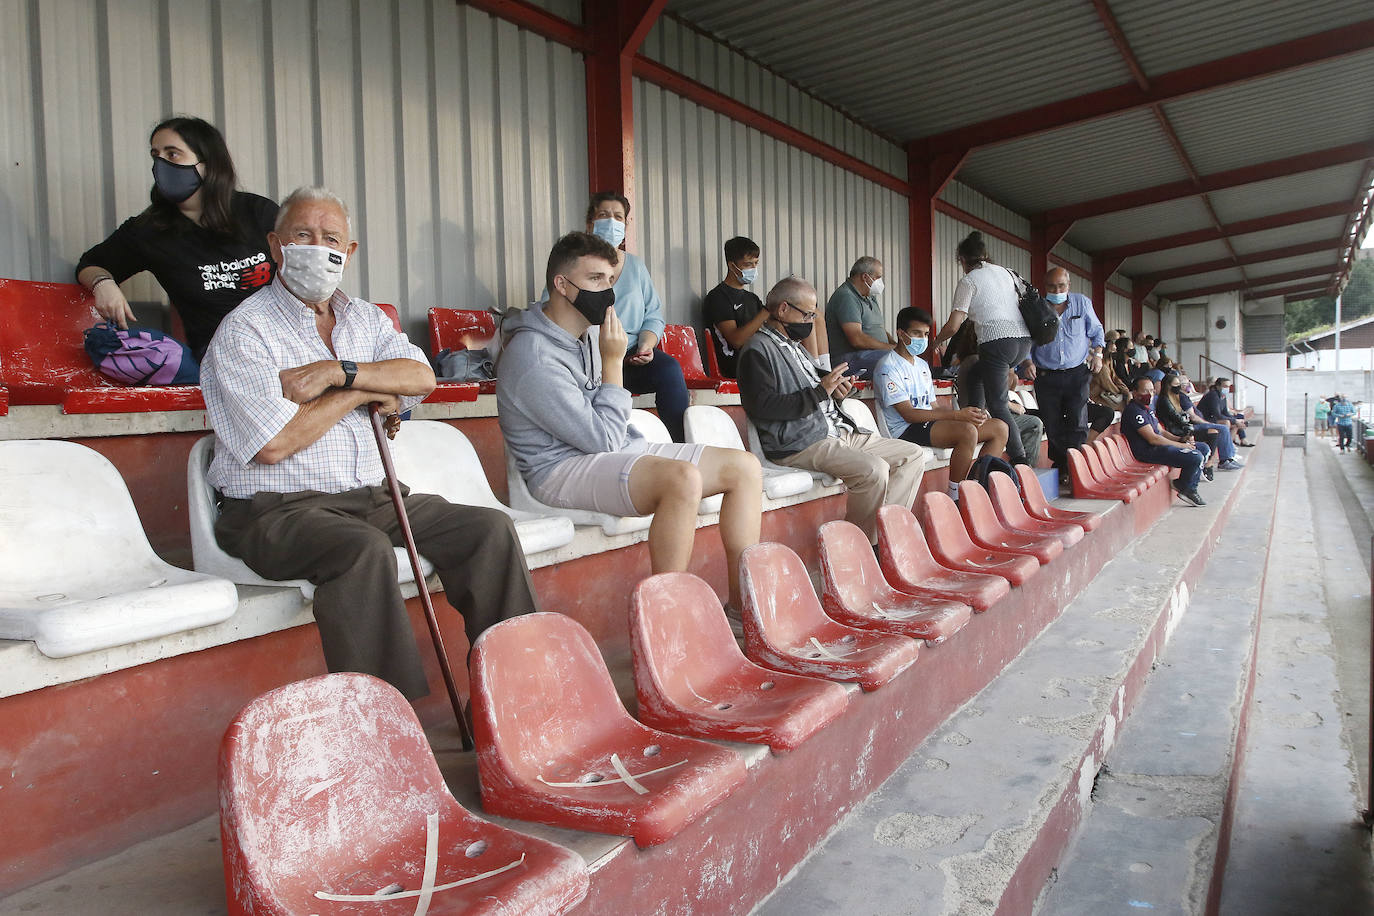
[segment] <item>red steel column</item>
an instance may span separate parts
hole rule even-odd
[[[1107,284],[1113,274],[1118,270],[1125,259],[1119,258],[1110,260],[1094,257],[1092,263],[1092,291],[1091,296],[1096,314],[1105,327],[1107,319],[1106,299],[1107,295]]]
[[[907,145],[909,183],[909,234],[912,304],[927,307],[935,315],[934,264],[936,257],[953,257],[954,251],[938,253],[934,249],[935,202],[966,160],[969,151],[946,153],[931,157],[918,141]]]

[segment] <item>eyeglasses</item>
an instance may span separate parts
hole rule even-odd
[[[809,312],[801,310],[791,303],[784,301],[783,305],[791,309],[801,316],[804,321],[813,321],[819,312],[816,311],[811,311]]]

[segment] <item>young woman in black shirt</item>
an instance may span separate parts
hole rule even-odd
[[[135,318],[118,284],[143,270],[151,271],[167,293],[186,330],[187,343],[200,359],[222,317],[248,296],[271,281],[274,270],[265,234],[273,228],[278,206],[266,198],[236,190],[237,176],[224,138],[214,126],[199,118],[173,117],[155,126],[150,137],[154,181],[149,208],[122,223],[107,239],[84,252],[77,266],[77,280],[93,293],[98,314],[124,328]]]

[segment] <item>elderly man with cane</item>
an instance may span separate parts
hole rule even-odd
[[[217,440],[209,480],[223,498],[215,533],[222,547],[266,579],[307,579],[317,586],[313,605],[328,670],[368,672],[389,682],[412,700],[429,691],[397,580],[394,547],[403,544],[402,520],[407,516],[418,550],[434,565],[451,604],[462,614],[469,643],[494,622],[538,609],[529,573],[511,521],[497,510],[452,504],[434,495],[408,495],[393,507],[369,416],[370,406],[386,418],[393,437],[401,414],[431,392],[436,380],[422,352],[397,331],[377,306],[338,291],[337,286],[356,247],[345,203],[323,188],[301,188],[284,200],[268,244],[278,272],[272,284],[247,299],[220,324],[204,360],[201,384]]]

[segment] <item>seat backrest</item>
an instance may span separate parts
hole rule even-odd
[[[1032,388],[1020,388],[1018,390],[1022,404],[1028,410],[1034,410],[1038,409],[1038,402],[1035,396]]]
[[[956,553],[974,549],[974,545],[956,503],[946,493],[930,492],[921,495],[918,499],[918,511],[922,527],[928,539],[937,541],[937,548],[943,550],[947,548]]]
[[[1013,480],[1005,474],[992,474],[989,479],[989,496],[998,517],[1005,527],[1014,530],[1027,530],[1032,527],[1033,521],[1022,502],[1021,494]]]
[[[217,546],[213,531],[217,519],[216,494],[208,479],[208,470],[214,456],[215,436],[211,434],[200,438],[192,448],[188,460],[187,474],[188,486],[188,511],[193,557],[198,568],[202,565],[199,559],[208,549]]]
[[[877,396],[874,398],[872,413],[876,427],[880,435],[886,438],[892,438],[892,434],[886,420],[885,413]]]
[[[468,310],[434,307],[428,311],[431,355],[436,356],[444,347],[453,350],[489,348],[496,333],[494,316],[486,310]]]
[[[0,442],[0,518],[9,534],[0,553],[0,606],[8,595],[34,597],[68,593],[75,596],[108,581],[112,569],[134,568],[156,560],[120,471],[92,448],[60,440],[18,440]],[[145,587],[151,583],[130,581],[130,588]]]
[[[1035,516],[1042,517],[1046,514],[1049,505],[1038,477],[1032,468],[1026,465],[1017,465],[1015,470],[1021,483],[1021,490],[1023,502],[1029,513]]]
[[[93,308],[94,300],[84,287],[77,284],[42,283],[0,278],[0,358],[11,405],[57,404],[62,402],[65,392],[75,388],[118,387],[95,370],[83,347],[83,332],[101,320]]]
[[[754,609],[769,640],[775,643],[791,645],[805,642],[818,626],[826,624],[829,620],[822,609],[804,565],[798,556],[782,543],[762,542],[746,548],[741,557],[741,589],[743,602]]]
[[[908,583],[917,584],[924,579],[939,577],[943,571],[932,555],[919,522],[911,510],[904,506],[889,504],[880,508],[877,515],[877,526],[880,548],[886,558],[885,565],[890,569],[899,570]]]
[[[744,445],[734,420],[727,412],[718,407],[707,405],[694,405],[687,408],[684,417],[685,438],[687,442],[704,444],[720,448],[744,449]]]
[[[655,575],[641,581],[634,590],[631,605],[631,634],[636,655],[636,680],[645,675],[652,676],[666,693],[676,696],[691,696],[738,672],[744,658],[732,633],[718,597],[706,582],[691,573],[675,572]]]
[[[1085,445],[1080,451],[1083,459],[1086,463],[1090,474],[1099,481],[1105,482],[1110,481],[1111,477],[1103,466],[1096,450],[1090,445]]]
[[[456,427],[441,421],[412,420],[403,423],[391,449],[398,479],[416,493],[436,494],[453,503],[492,508],[500,508],[475,450],[468,438]]]
[[[374,677],[355,673],[333,673],[285,685],[254,699],[232,720],[220,747],[219,770],[221,821],[226,840],[226,860],[237,859],[230,873],[247,874],[261,903],[279,905],[272,912],[314,912],[293,908],[307,904],[311,892],[334,883],[337,860],[362,860],[359,850],[384,849],[415,834],[416,821],[423,826],[427,815],[453,804],[414,710],[396,689]]]
[[[667,325],[659,342],[660,349],[677,360],[681,366],[686,380],[699,380],[707,378],[702,362],[694,328],[683,325]]]
[[[493,746],[514,771],[533,781],[552,764],[577,758],[577,748],[607,740],[628,717],[597,646],[583,626],[562,614],[539,612],[508,619],[485,630],[472,648],[473,692],[480,695],[474,725],[480,754],[484,745]]]
[[[635,408],[630,411],[629,425],[634,426],[650,443],[668,443],[672,441],[670,433],[659,417],[651,412],[646,410]]]
[[[873,413],[858,398],[848,397],[839,401],[839,406],[842,412],[852,420],[861,432],[878,433],[878,426]]]
[[[875,601],[884,601],[890,589],[867,537],[862,530],[852,523],[842,520],[834,520],[821,525],[817,534],[824,593],[839,599],[847,607],[868,610]]]
[[[1001,539],[1005,532],[1001,523],[996,514],[987,490],[978,482],[971,480],[965,480],[959,483],[959,498],[958,507],[967,531],[982,541],[994,543]],[[995,474],[990,476],[1008,476]]]
[[[723,379],[725,378],[720,369],[716,351],[716,344],[713,339],[713,330],[708,327],[704,331],[705,341],[706,367],[712,378]]]
[[[395,329],[397,332],[404,333],[400,321],[398,310],[394,305],[385,303],[375,303],[391,320]]]

